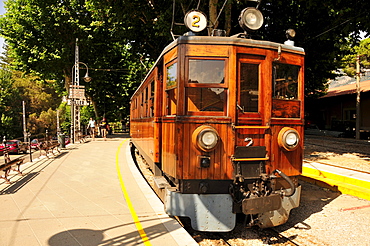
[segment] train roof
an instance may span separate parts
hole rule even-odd
[[[144,82],[155,67],[158,62],[162,59],[163,55],[173,48],[180,44],[201,44],[206,45],[204,44],[217,45],[228,45],[248,47],[255,47],[267,49],[278,50],[281,46],[281,51],[294,53],[304,55],[305,53],[303,48],[291,45],[278,43],[269,41],[249,39],[239,37],[243,34],[238,34],[229,37],[217,36],[203,36],[187,35],[181,36],[166,46],[146,76],[143,80],[142,83]],[[134,94],[138,91],[136,90]]]

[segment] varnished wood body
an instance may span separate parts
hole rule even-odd
[[[266,170],[269,175],[277,168],[289,176],[300,175],[302,168],[304,111],[303,107],[304,91],[304,53],[302,49],[282,45],[282,54],[278,54],[279,44],[267,42],[235,38],[219,37],[181,37],[166,48],[132,98],[131,105],[131,113],[130,132],[132,141],[150,164],[158,167],[167,175],[175,180],[199,179],[216,180],[232,180],[235,169],[233,162],[235,146],[246,146],[245,138],[253,138],[253,146],[266,146]],[[259,68],[258,112],[243,112],[237,108],[239,90],[239,71],[242,63],[255,64]],[[297,100],[285,100],[273,99],[272,79],[274,62],[299,66]],[[213,86],[225,91],[226,99],[223,111],[187,112],[188,103],[187,99],[186,88],[200,88]],[[189,66],[189,59],[223,59],[225,66],[224,75],[225,81],[221,84],[201,85],[188,82]],[[217,130],[219,137],[219,142],[215,149],[209,152],[200,151],[192,142],[192,135],[195,129],[202,125],[208,125]],[[284,127],[294,128],[300,135],[299,147],[293,151],[283,150],[278,144],[277,139],[279,132]],[[177,64],[176,79],[178,85],[174,88],[166,87],[167,71],[172,64]],[[210,167],[201,167],[199,159],[202,156],[210,157]],[[152,100],[150,95],[152,90],[154,94]]]

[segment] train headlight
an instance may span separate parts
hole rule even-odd
[[[239,23],[242,28],[246,31],[250,30],[254,31],[259,29],[262,25],[264,20],[264,18],[261,12],[257,9],[252,7],[248,7],[248,8],[243,9],[239,17]]]
[[[300,137],[298,132],[295,129],[287,127],[283,127],[285,128],[282,128],[278,135],[278,142],[279,146],[283,148],[288,151],[292,151],[296,149],[298,146],[300,141]]]
[[[217,145],[219,140],[219,136],[217,132],[213,127],[209,126],[204,126],[204,125],[199,127],[193,132],[192,139],[193,143],[196,147],[202,151],[208,152],[214,150]]]

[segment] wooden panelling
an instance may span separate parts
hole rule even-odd
[[[177,178],[188,179],[232,179],[232,166],[230,157],[230,153],[228,153],[228,146],[230,143],[229,139],[234,138],[229,134],[233,131],[228,130],[231,128],[231,124],[206,124],[216,129],[220,139],[216,149],[210,152],[204,152],[199,150],[192,142],[192,135],[195,129],[203,124],[191,122],[184,122],[179,125],[179,135],[178,147],[179,163],[178,167]],[[211,163],[210,167],[206,168],[200,166],[200,156],[209,156],[211,159]]]
[[[230,46],[222,45],[216,45],[218,46],[212,45],[187,45],[186,47],[185,56],[204,56],[211,57],[209,56],[218,57],[227,57],[229,56],[229,52]]]
[[[176,57],[177,59],[178,49],[177,47],[176,47],[172,49],[164,55],[164,63],[166,64],[171,61],[175,59]]]
[[[286,175],[291,176],[299,175],[302,170],[303,146],[303,126],[295,126],[291,125],[290,127],[296,129],[301,137],[300,141],[299,146],[296,150],[292,151],[286,151],[279,147],[277,139],[280,131],[283,127],[290,126],[288,125],[277,125],[272,128],[271,154],[271,167],[274,171],[274,169],[278,169],[286,174]]]
[[[161,147],[162,155],[162,168],[165,173],[173,177],[177,177],[176,173],[177,169],[176,164],[177,166],[177,158],[175,148],[176,147],[179,140],[176,136],[177,135],[175,131],[176,125],[174,122],[167,119],[167,120],[163,122],[162,127],[162,149]]]
[[[246,146],[245,138],[252,138],[255,146],[266,146],[267,154],[270,159],[266,161],[268,174],[277,168],[288,175],[299,175],[301,170],[303,151],[303,121],[304,89],[303,85],[304,73],[304,60],[301,51],[294,55],[294,50],[283,49],[279,62],[293,64],[301,67],[299,78],[298,97],[299,101],[283,101],[273,104],[272,93],[272,65],[278,57],[277,46],[262,46],[258,48],[256,43],[248,46],[245,40],[239,43],[225,43],[217,42],[213,45],[209,42],[192,44],[191,37],[187,43],[183,42],[166,51],[162,58],[156,63],[155,67],[133,97],[131,108],[131,126],[130,133],[135,144],[140,145],[140,150],[145,152],[151,162],[161,162],[163,172],[176,179],[192,179],[233,180],[234,167],[231,158],[234,153],[235,146]],[[239,72],[241,63],[257,64],[259,69],[258,104],[258,110],[244,113],[237,106],[239,86]],[[216,85],[210,84],[199,85],[187,82],[189,70],[187,64],[189,59],[212,59],[212,58],[225,60],[225,83]],[[199,95],[195,92],[187,99],[186,88],[206,88],[211,86],[225,89],[225,104],[223,112],[199,111],[194,103]],[[217,130],[220,139],[216,148],[209,152],[203,152],[196,147],[192,140],[192,134],[200,125],[208,125]],[[277,137],[280,130],[287,125],[297,130],[302,137],[300,145],[296,150],[288,152],[278,146]],[[170,94],[165,89],[166,65],[170,64],[177,62],[177,87]],[[148,97],[146,87],[155,80],[155,99],[149,106],[145,104],[144,99]],[[209,156],[211,160],[210,167],[200,167],[200,156]],[[212,101],[212,97],[202,93],[203,101]],[[293,116],[290,111],[297,106],[299,110]],[[154,104],[154,116],[147,110]]]
[[[246,138],[250,138],[253,139],[253,146],[265,146],[265,137],[267,129],[255,129],[251,128],[253,129],[237,129],[236,132],[236,146],[246,146],[247,143],[249,143],[245,141]]]
[[[156,161],[155,156],[158,155],[158,151],[155,147],[155,138],[156,140],[154,128],[155,130],[153,119],[147,119],[145,120],[132,120],[130,124],[130,132],[132,140],[136,143],[136,145],[140,146],[141,151],[145,153],[140,154],[143,154],[150,158],[148,162],[154,163]]]
[[[301,106],[300,108],[301,102],[299,101],[287,100],[273,99],[272,110],[272,117],[281,118],[300,118],[301,114],[300,115]]]

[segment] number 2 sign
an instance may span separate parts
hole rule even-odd
[[[199,32],[204,30],[207,26],[207,19],[204,13],[200,11],[196,10],[190,10],[185,16],[184,20],[185,26],[194,32]]]

